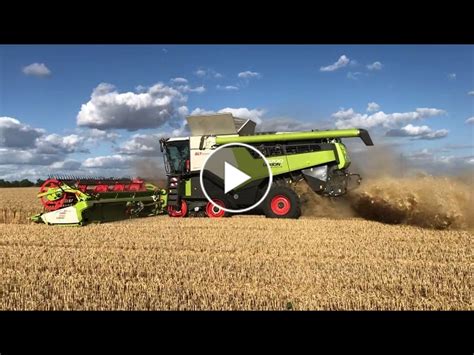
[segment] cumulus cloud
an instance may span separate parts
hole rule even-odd
[[[471,96],[474,96],[474,91],[469,91],[467,94]]]
[[[269,119],[264,119],[258,127],[257,125],[257,130],[263,132],[277,132],[300,131],[304,131],[314,129],[316,128],[314,123],[310,122],[305,122],[290,118],[271,118]]]
[[[361,72],[350,72],[347,74],[347,78],[353,80],[358,80],[361,75],[362,77],[363,73]]]
[[[206,91],[205,87],[203,86],[201,86],[193,88],[188,85],[182,85],[175,88],[178,88],[176,89],[184,93],[191,92],[202,93]]]
[[[339,58],[336,62],[330,65],[320,67],[320,71],[325,72],[330,72],[335,71],[346,66],[350,63],[350,59],[345,55],[343,55],[339,57]]]
[[[467,124],[474,124],[474,116],[469,118],[464,122]]]
[[[67,160],[63,161],[59,161],[55,162],[49,166],[51,169],[56,170],[63,170],[69,172],[79,170],[81,167],[82,163],[76,160]]]
[[[247,79],[256,78],[260,78],[261,76],[261,74],[257,72],[247,71],[242,71],[244,72],[239,72],[237,76],[240,78]]]
[[[30,126],[22,123],[18,120],[14,118],[8,117],[0,117],[0,147],[24,148],[35,147],[36,139],[44,134],[46,132],[42,129],[33,128]]]
[[[8,148],[0,148],[0,165],[12,164],[19,165],[27,164],[34,165],[47,165],[54,162],[58,160],[59,156],[52,154],[38,154],[35,150],[31,150]]]
[[[101,83],[94,89],[90,99],[87,103],[83,104],[80,111],[77,116],[77,122],[78,126],[101,129],[103,130],[112,128],[125,129],[131,131],[137,130],[143,128],[157,128],[167,124],[172,127],[188,112],[186,105],[187,97],[177,89],[167,86],[162,83],[158,83],[148,88],[146,92],[140,93],[129,92],[119,93],[112,84]]]
[[[451,169],[456,168],[457,170],[471,167],[474,162],[474,155],[463,156],[450,154],[439,154],[435,151],[430,149],[425,148],[417,151],[409,152],[406,156],[412,165],[431,170],[434,172],[447,171],[454,171]]]
[[[58,134],[49,134],[43,129],[33,128],[25,124],[14,118],[8,117],[0,117],[0,165],[16,164],[29,165],[33,166],[42,165],[46,166],[54,162],[63,161],[68,154],[75,153],[85,153],[89,151],[84,147],[87,140],[86,136],[78,134],[71,134],[63,136]]]
[[[124,155],[126,156],[116,154],[116,155],[99,156],[95,157],[87,158],[82,164],[83,167],[88,168],[101,168],[106,169],[113,168],[113,169],[130,167],[134,157]]]
[[[121,135],[117,133],[112,131],[106,131],[98,129],[93,128],[91,129],[78,129],[80,135],[85,138],[88,143],[93,143],[95,144],[106,141],[110,142],[115,143],[116,141],[120,136]]]
[[[155,156],[161,153],[159,139],[165,134],[135,134],[118,149],[120,153],[130,155],[151,156]]]
[[[262,109],[235,108],[231,108],[227,107],[222,109],[218,111],[206,110],[199,108],[197,108],[191,112],[191,115],[203,115],[219,113],[231,113],[235,117],[243,118],[246,119],[250,119],[254,121],[258,124],[262,122],[262,117],[266,111]]]
[[[448,135],[449,131],[445,129],[442,129],[434,131],[429,127],[425,125],[421,126],[416,126],[409,124],[399,129],[392,129],[386,132],[386,136],[397,137],[411,137],[415,139],[430,140],[443,138]]]
[[[49,68],[43,63],[33,63],[29,65],[24,67],[23,68],[22,70],[25,75],[31,76],[42,77],[46,77],[51,75],[51,72]]]
[[[219,79],[223,77],[224,76],[220,73],[215,71],[215,70],[208,68],[210,69],[202,69],[202,68],[197,70],[193,73],[197,76],[201,78],[210,78]]]
[[[206,75],[206,71],[202,69],[199,69],[195,71],[195,75],[199,77],[204,77]]]
[[[374,102],[369,102],[367,108],[367,112],[376,112],[380,110],[380,105],[378,105],[378,104]]]
[[[336,120],[335,124],[337,128],[348,128],[352,127],[365,128],[370,128],[378,126],[382,126],[388,128],[407,122],[440,115],[445,114],[444,110],[433,108],[417,108],[414,112],[392,113],[388,114],[382,111],[380,111],[370,114],[363,114],[355,112],[352,108],[346,110],[342,109],[331,115]]]
[[[453,80],[455,80],[457,76],[456,73],[449,73],[448,75],[448,79]]]
[[[383,64],[381,62],[377,61],[376,61],[372,63],[367,65],[367,69],[372,71],[381,70],[383,68]]]
[[[176,83],[181,84],[187,84],[188,82],[188,80],[184,78],[180,77],[176,77],[178,78],[172,78],[170,81],[171,83],[176,84]]]
[[[231,91],[235,91],[239,90],[239,87],[231,85],[224,86],[218,85],[215,87],[220,90]]]
[[[57,134],[50,134],[39,137],[36,142],[36,152],[42,154],[61,154],[78,152],[87,153],[90,151],[84,148],[83,145],[86,138],[75,134],[65,136],[61,136]]]

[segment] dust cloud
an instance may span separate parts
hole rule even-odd
[[[365,185],[350,194],[350,204],[355,213],[364,218],[392,224],[408,224],[437,229],[458,228],[472,228],[474,224],[474,210],[473,187],[454,177],[439,177],[418,175],[414,177],[395,178],[385,177],[368,181]]]
[[[154,184],[161,188],[165,188],[167,179],[163,165],[157,161],[152,159],[141,159],[134,162],[133,166],[133,170],[136,176],[141,178],[145,180],[146,182]]]
[[[435,229],[474,229],[474,174],[472,170],[461,171],[451,176],[432,176],[418,169],[410,168],[402,156],[394,150],[387,147],[372,147],[364,152],[364,157],[351,165],[350,170],[361,174],[363,178],[361,185],[344,196],[332,199],[315,194],[303,181],[297,189],[302,201],[302,215],[324,217],[351,217],[355,216],[391,224],[406,224]]]

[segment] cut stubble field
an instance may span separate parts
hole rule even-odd
[[[12,223],[0,225],[0,310],[278,310],[287,309],[306,310],[402,310],[469,310],[473,309],[471,292],[472,274],[471,232],[462,230],[435,230],[403,225],[390,225],[352,217],[336,219],[305,216],[298,220],[278,220],[255,216],[236,216],[224,219],[190,218],[182,219],[161,216],[81,227],[65,227]],[[27,189],[34,195],[35,189]]]

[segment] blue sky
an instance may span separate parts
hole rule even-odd
[[[28,177],[35,178],[58,172],[110,175],[126,174],[134,176],[136,160],[151,159],[159,168],[160,160],[156,142],[160,135],[187,134],[182,122],[186,114],[224,110],[255,119],[263,129],[279,128],[285,130],[344,127],[355,125],[370,130],[377,145],[391,145],[421,165],[447,167],[457,164],[472,166],[474,162],[473,144],[474,114],[474,46],[378,45],[315,45],[299,46],[251,45],[247,46],[227,45],[200,46],[196,45],[132,45],[48,46],[33,45],[29,46],[0,46],[0,178]],[[356,151],[363,148],[351,143]]]

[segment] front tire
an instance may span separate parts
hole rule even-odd
[[[296,219],[301,216],[301,203],[299,198],[295,191],[290,188],[286,186],[276,186],[272,187],[263,203],[263,212],[267,218],[289,218]]]
[[[178,210],[173,206],[168,206],[168,213],[170,217],[186,217],[188,213],[188,208],[187,204],[185,200],[181,200],[181,208],[182,209]]]

